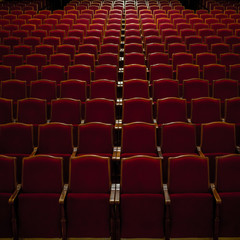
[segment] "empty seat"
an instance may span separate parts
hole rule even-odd
[[[164,79],[154,80],[153,82],[153,86],[152,90],[153,94],[153,101],[156,102],[158,98],[159,99],[162,99],[168,97],[179,97],[179,88],[178,81],[172,79],[162,78]]]
[[[146,80],[147,78],[146,66],[144,65],[135,64],[131,64],[124,67],[124,77],[123,75],[124,80],[137,79],[141,79]]]
[[[215,177],[215,157],[229,154],[233,153],[237,153],[236,145],[235,132],[235,125],[230,123],[218,122],[210,122],[212,123],[208,123],[202,124],[201,135],[201,149],[204,155],[209,158],[210,168],[210,181],[214,183]]]
[[[123,103],[122,122],[123,123],[138,122],[142,122],[153,123],[152,102],[152,100],[144,98],[132,98],[130,99],[124,99]]]
[[[115,100],[116,98],[116,83],[115,81],[103,79],[104,80],[100,80],[92,81],[90,85],[90,97],[91,99],[96,98],[102,98],[111,99]]]
[[[219,211],[219,217],[221,220],[219,223],[219,232],[218,237],[235,237],[239,236],[239,225],[240,223],[238,218],[239,208],[237,207],[237,203],[239,200],[239,184],[235,180],[238,175],[240,169],[239,164],[240,160],[239,155],[233,155],[229,155],[218,157],[216,159],[216,188],[218,192],[221,199],[221,204],[215,209]]]
[[[110,159],[107,157],[103,157],[91,155],[85,155],[70,159],[71,161],[69,173],[71,184],[68,189],[66,211],[67,209],[67,224],[65,224],[65,229],[67,226],[67,237],[94,237],[109,238],[111,233],[113,235],[112,229],[114,228],[113,204],[112,193],[110,193],[111,189]],[[92,181],[93,177],[96,181]]]
[[[135,79],[131,79],[133,80],[125,80],[123,84],[123,99],[127,99],[137,97],[148,98],[149,96],[148,82],[145,80]]]
[[[154,80],[163,79],[161,78],[166,78],[173,79],[173,69],[172,65],[168,64],[157,64],[150,66],[150,80],[151,84]]]
[[[18,209],[17,213],[18,231],[19,236],[24,237],[62,237],[62,230],[61,222],[64,218],[63,212],[62,214],[59,201],[65,198],[61,194],[63,190],[62,173],[62,158],[58,157],[46,156],[41,155],[39,156],[31,157],[23,159],[23,167],[24,165],[22,176],[23,176],[21,193],[18,196]]]
[[[134,123],[123,124],[122,128],[121,151],[121,158],[126,157],[128,157],[136,155],[144,155],[157,157],[158,155],[156,137],[156,126],[153,124],[149,123],[137,122],[132,122]]]
[[[159,158],[147,156],[136,156],[122,159],[121,178],[121,193],[117,191],[116,202],[116,211],[118,218],[117,236],[123,238],[162,238],[164,235],[164,199],[162,183],[161,162]],[[145,221],[147,221],[147,225]]]
[[[51,123],[39,125],[38,136],[38,144],[34,152],[34,155],[45,154],[54,156],[59,157],[63,157],[63,163],[64,181],[67,182],[68,176],[68,172],[69,160],[71,156],[73,153],[73,134],[72,125],[63,123],[55,122],[56,123]]]
[[[113,153],[113,128],[111,124],[101,123],[98,122],[94,123],[88,123],[80,125],[79,124],[78,131],[78,146],[76,155],[78,156],[80,155],[91,154],[109,157],[112,157]]]
[[[14,194],[16,194],[17,183],[16,178],[16,158],[14,157],[9,157],[2,155],[0,155],[0,169],[1,173],[0,174],[1,178],[0,193],[0,203],[1,215],[0,219],[1,229],[0,234],[1,238],[9,238],[16,237],[16,225],[12,223],[12,219],[15,217],[10,206],[9,201],[12,205],[14,197]]]
[[[167,123],[162,125],[161,127],[161,131],[159,131],[159,139],[161,139],[161,155],[163,158],[162,162],[163,166],[163,181],[167,183],[168,165],[169,157],[193,154],[191,155],[198,155],[198,152],[196,142],[196,138],[195,127],[193,124],[182,122],[173,122],[171,123]]]
[[[1,131],[0,132],[0,153],[4,155],[15,157],[17,158],[17,181],[21,183],[21,178],[22,158],[25,157],[30,156],[33,150],[33,129],[31,125],[20,123],[9,123],[7,124],[1,124],[0,127]]]
[[[100,122],[104,123],[115,124],[115,101],[111,99],[97,98],[95,99],[88,100],[86,101],[85,112],[85,123],[92,122]]]
[[[205,237],[210,238],[213,236],[215,223],[214,204],[219,203],[219,198],[210,190],[208,170],[208,159],[206,158],[193,155],[186,156],[181,156],[170,159],[168,163],[169,171],[168,175],[169,205],[168,205],[170,212],[168,216],[171,220],[167,226],[169,233],[169,237],[174,238],[178,238]],[[186,212],[182,215],[182,204],[186,204],[185,207]]]

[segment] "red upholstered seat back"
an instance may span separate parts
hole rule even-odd
[[[231,155],[227,155],[219,157],[217,157],[216,164],[216,182],[217,190],[220,192],[240,192],[240,183],[239,179],[240,163],[240,155],[237,155],[233,154]]]
[[[94,155],[85,155],[71,159],[70,168],[70,172],[69,176],[70,176],[69,182],[70,186],[70,191],[76,193],[109,193],[110,187],[110,159],[106,157],[102,157]]]
[[[201,157],[192,155],[187,155],[171,158],[169,158],[168,163],[169,172],[168,181],[168,187],[170,193],[207,193],[209,190],[209,181],[208,158]]]
[[[60,193],[62,189],[63,184],[63,180],[62,173],[63,175],[62,164],[62,158],[49,156],[45,155],[39,155],[37,156],[29,157],[23,159],[22,180],[22,186],[23,192],[28,193]]]
[[[9,157],[2,155],[0,155],[0,192],[3,193],[11,193],[15,190],[16,184],[16,161],[14,157]]]
[[[201,136],[202,134],[201,141],[201,148],[203,152],[208,153],[219,153],[217,152],[226,153],[235,153],[235,145],[236,147],[235,138],[235,128],[234,124],[232,124],[221,122],[212,122],[210,123],[202,124],[202,130]]]
[[[162,169],[161,162],[160,158],[143,156],[136,156],[122,159],[121,180],[121,192],[125,194],[130,193],[150,193],[152,194],[157,193],[157,194],[162,192],[162,177],[161,173]]]

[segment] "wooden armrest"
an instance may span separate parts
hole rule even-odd
[[[110,196],[109,202],[112,206],[115,202],[115,198],[116,188],[116,184],[113,184],[111,185]]]
[[[11,196],[8,201],[9,204],[13,205],[16,198],[20,192],[22,187],[22,185],[20,184],[18,184],[14,192]]]
[[[115,123],[115,129],[122,129],[122,119],[117,119]]]
[[[120,161],[121,151],[121,147],[114,147],[113,150],[112,160],[119,161]]]
[[[170,205],[171,203],[170,195],[169,194],[167,184],[163,184],[163,191],[165,202],[166,205]]]
[[[31,154],[29,155],[31,156],[35,156],[37,153],[38,147],[34,147],[34,148]]]
[[[157,152],[159,157],[163,158],[162,151],[161,152],[161,147],[159,146],[157,146]]]
[[[205,157],[201,150],[201,147],[199,146],[197,146],[197,153],[200,155],[198,156]]]
[[[77,151],[77,147],[75,147],[74,146],[73,151],[71,155],[71,159],[73,157],[76,157]]]
[[[115,194],[115,203],[119,205],[120,203],[120,184],[114,184],[116,185]]]
[[[67,194],[68,188],[68,184],[64,184],[62,192],[59,199],[59,204],[63,205]]]
[[[236,150],[239,155],[240,153],[240,146],[236,146]]]
[[[216,189],[215,184],[211,183],[210,186],[214,197],[216,202],[216,204],[220,205],[222,201]]]

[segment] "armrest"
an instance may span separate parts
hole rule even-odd
[[[163,191],[165,202],[166,205],[170,205],[171,203],[170,195],[169,194],[167,184],[163,184]]]
[[[62,192],[59,199],[59,204],[63,205],[67,194],[68,188],[68,184],[64,184]]]
[[[38,148],[39,147],[34,147],[34,148],[31,154],[29,155],[31,156],[35,156],[37,154]]]
[[[197,146],[197,153],[200,155],[198,156],[205,157],[201,150],[201,147],[199,146]]]
[[[159,146],[157,146],[157,152],[159,157],[163,158],[162,151],[161,152],[161,147]]]
[[[111,187],[110,193],[110,197],[109,201],[110,205],[114,205],[115,201],[115,196],[116,188],[116,184],[112,184]]]
[[[114,147],[113,150],[112,160],[119,161],[120,161],[121,151],[121,147]]]
[[[212,183],[210,184],[211,190],[215,199],[217,205],[220,205],[222,201],[216,189],[215,184]]]
[[[77,151],[77,147],[75,147],[74,146],[73,151],[71,155],[71,159],[73,157],[76,157]]]
[[[117,119],[115,123],[115,129],[122,129],[122,119]]]
[[[15,200],[19,194],[21,190],[22,186],[21,184],[18,184],[14,192],[11,196],[8,201],[9,204],[12,205],[14,204]]]
[[[236,146],[236,150],[239,155],[240,153],[240,146]]]
[[[116,185],[115,194],[115,203],[119,205],[120,203],[120,184],[114,184]]]

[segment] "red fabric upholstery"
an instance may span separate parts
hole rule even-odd
[[[64,79],[64,66],[57,65],[53,64],[48,64],[50,65],[43,66],[42,69],[42,79],[46,79],[56,81],[58,85],[61,81],[65,80]]]
[[[121,237],[132,238],[140,237],[149,238],[160,238],[164,236],[163,227],[164,217],[163,212],[164,214],[164,200],[162,194],[121,194]]]
[[[168,97],[179,97],[179,88],[178,81],[177,81],[170,79],[159,79],[161,80],[157,80],[153,81],[153,100],[156,101],[158,100],[156,99],[160,99]]]
[[[240,193],[238,192],[220,192],[219,194],[222,201],[222,203],[220,207],[220,215],[219,236],[222,237],[239,237],[240,235],[240,223],[239,219],[240,209],[239,210]]]
[[[153,123],[152,112],[152,102],[150,99],[140,98],[131,98],[133,99],[128,99],[124,100],[123,105],[123,114],[122,121],[123,123],[136,122],[138,121],[143,122]]]
[[[51,121],[54,122],[59,122],[71,124],[80,124],[81,122],[81,104],[80,100],[72,99],[66,99],[60,98],[62,99],[54,100],[53,99],[51,106],[52,106],[51,117]]]
[[[188,237],[213,237],[213,198],[209,191],[208,164],[207,158],[189,155],[169,159],[169,172],[168,187],[171,201],[170,210],[171,228],[170,233],[170,237],[179,237],[183,238]]]
[[[66,154],[70,155],[71,154],[73,150],[72,135],[72,127],[73,126],[62,123],[48,123],[50,124],[40,125],[39,128],[39,134],[38,149],[37,153],[40,154]]]
[[[15,189],[16,185],[16,159],[13,157],[9,157],[2,155],[0,155],[0,193],[13,193]]]
[[[224,65],[216,64],[208,64],[203,67],[203,78],[210,81],[209,82],[211,85],[213,81],[214,80],[221,79],[226,77],[226,67]]]
[[[115,101],[110,99],[97,98],[95,99],[88,100],[86,101],[85,116],[85,121],[86,123],[91,122],[98,122],[114,124],[115,122]]]
[[[12,218],[11,213],[11,208],[9,204],[8,205],[8,201],[11,195],[11,193],[2,193],[2,191],[1,190],[0,197],[0,213],[1,211],[0,218],[0,226],[1,226],[0,230],[0,234],[1,238],[11,238],[12,236],[12,227],[11,222]],[[6,181],[5,179],[4,181]]]
[[[221,119],[221,113],[220,109],[221,109],[220,101],[221,100],[207,97],[201,97],[203,98],[198,98],[192,99],[191,110],[191,121],[194,123],[206,123],[216,121],[220,121]]]
[[[190,155],[175,157],[168,160],[169,169],[168,184],[169,192],[174,194],[179,193],[185,194],[186,193],[206,193],[209,191],[208,160],[207,158],[203,158],[198,156]]]
[[[8,124],[0,125],[0,150],[1,154],[29,154],[32,152],[33,148],[32,130],[32,126],[20,123],[10,123]]]
[[[191,99],[196,98],[204,97],[208,97],[209,95],[209,84],[207,80],[206,80],[195,78],[196,79],[192,79],[184,80],[183,83],[183,99],[184,97],[187,101],[191,101]]]
[[[86,65],[77,64],[75,65],[69,66],[68,71],[68,79],[77,79],[85,81],[89,84],[91,79],[91,67]]]
[[[32,81],[30,85],[30,97],[35,98],[46,99],[49,104],[51,101],[51,100],[56,98],[57,90],[56,82],[55,81],[47,80],[35,80],[37,81]]]
[[[112,125],[108,124],[100,123],[86,123],[88,124],[80,125],[79,127],[78,150],[78,154],[92,154],[90,153],[99,154],[112,154],[113,150],[113,140]]]
[[[195,129],[194,125],[186,123],[178,122],[174,123],[164,124],[162,126],[162,132],[161,147],[163,154],[166,153],[195,153],[196,151]]]
[[[37,156],[29,157],[23,159],[23,167],[22,184],[22,188],[24,193],[60,193],[62,189],[63,182],[62,181],[62,159],[58,157],[59,158],[43,155],[39,155]]]
[[[60,86],[60,90],[61,98],[67,98],[80,99],[82,104],[86,99],[86,82],[84,81],[79,80],[75,79],[73,79],[71,80],[62,81]]]
[[[217,80],[214,80],[213,83],[213,97],[221,99],[221,101],[224,101],[226,99],[228,99],[234,97],[238,97],[238,82],[237,80],[227,79],[221,79]]]
[[[36,237],[40,238],[45,237],[61,237],[60,211],[59,199],[60,195],[59,193],[24,193],[19,195],[18,206],[18,221],[19,225],[18,229],[20,237]]]
[[[218,192],[232,192],[237,193],[235,192],[240,192],[240,184],[238,180],[237,180],[239,175],[240,165],[240,155],[234,154],[232,155],[228,155],[220,157],[217,157],[216,168],[216,184]]]
[[[235,123],[240,123],[240,110],[239,112],[240,104],[240,98],[238,97],[235,98],[228,99],[227,98],[225,102],[226,104],[225,120],[226,122]]]
[[[67,199],[67,219],[68,223],[67,234],[68,237],[110,237],[110,217],[109,210],[110,212],[109,205],[109,194],[91,193],[69,193]]]
[[[10,99],[0,98],[0,124],[8,123],[13,121],[13,101]]]
[[[110,233],[110,207],[109,202],[110,180],[110,159],[93,155],[85,155],[80,157],[72,158],[70,166],[70,192],[67,197],[67,216],[68,226],[67,233],[68,237],[109,237]]]
[[[1,238],[3,237],[7,238],[8,237],[12,237],[12,227],[11,222],[12,218],[10,204],[9,206],[8,201],[11,195],[14,191],[16,186],[16,165],[15,158],[6,156],[0,155],[0,213],[1,211],[0,218],[0,234]]]
[[[128,80],[124,81],[123,86],[123,98],[126,99],[137,97],[148,98],[149,96],[148,82],[145,80],[134,79],[132,80]]]
[[[146,123],[142,123],[138,122],[140,123],[134,123],[124,124],[122,130],[122,153],[147,153],[145,154],[152,153],[156,153],[156,130],[155,125]]]
[[[202,137],[201,148],[204,154],[205,153],[234,153],[235,151],[235,126],[232,124],[225,123],[221,122],[213,122],[211,123],[207,123],[202,125]]]
[[[120,204],[121,212],[121,237],[125,237],[132,238],[130,237],[158,238],[163,237],[164,233],[163,231],[164,211],[164,201],[162,193],[161,164],[161,160],[158,158],[153,158],[145,156],[136,156],[134,157],[122,159],[121,186],[121,200]]]
[[[152,81],[160,79],[164,78],[167,78],[172,79],[173,77],[173,69],[172,65],[166,64],[158,64],[150,66],[150,82],[154,82]]]
[[[192,64],[188,63],[184,63],[186,64],[177,65],[177,73],[176,71],[177,77],[176,76],[177,80],[178,78],[180,85],[184,80],[194,78],[199,78],[200,76],[199,66],[197,65]]]
[[[17,121],[20,122],[30,124],[39,124],[46,123],[47,119],[47,107],[46,100],[31,98],[24,98],[26,99],[18,100],[17,107]]]
[[[141,79],[146,80],[147,78],[146,66],[144,65],[135,64],[131,64],[124,67],[124,80],[137,79]]]
[[[187,117],[186,100],[184,99],[177,98],[171,97],[167,97],[169,98],[159,99],[158,98],[157,105],[157,120],[158,124],[171,122],[178,121],[187,122]]]
[[[213,230],[213,199],[210,193],[180,193],[178,194],[170,194],[171,202],[171,209],[170,207],[171,215],[171,237],[187,238],[188,237],[212,237],[213,235],[212,228]]]
[[[126,158],[122,159],[121,178],[121,190],[122,194],[132,194],[130,193],[139,194],[149,193],[156,194],[160,194],[162,191],[162,185],[161,166],[161,162],[160,158],[154,158],[146,156],[133,156],[135,157]]]
[[[110,65],[106,64],[107,65],[100,65],[95,67],[95,80],[101,79],[105,79],[117,81],[117,66]]]
[[[70,185],[70,189],[71,193],[109,193],[110,187],[110,162],[109,158],[92,155],[82,155],[84,156],[73,158],[71,160],[70,179],[69,183]]]
[[[23,164],[23,171],[22,188],[23,192],[19,194],[18,203],[18,210],[19,236],[24,237],[61,237],[61,229],[60,218],[61,214],[59,202],[59,199],[63,184],[62,173],[62,162],[61,158],[56,158],[49,156],[34,156],[36,157],[25,158]]]
[[[25,64],[25,65],[16,66],[15,71],[15,78],[19,80],[23,80],[27,82],[29,84],[30,82],[38,79],[38,75],[37,66],[29,65]]]
[[[27,82],[19,80],[11,79],[10,80],[6,80],[1,82],[1,97],[9,99],[13,99],[13,101],[18,101],[16,100],[21,99],[25,98],[27,94],[26,83]]]

